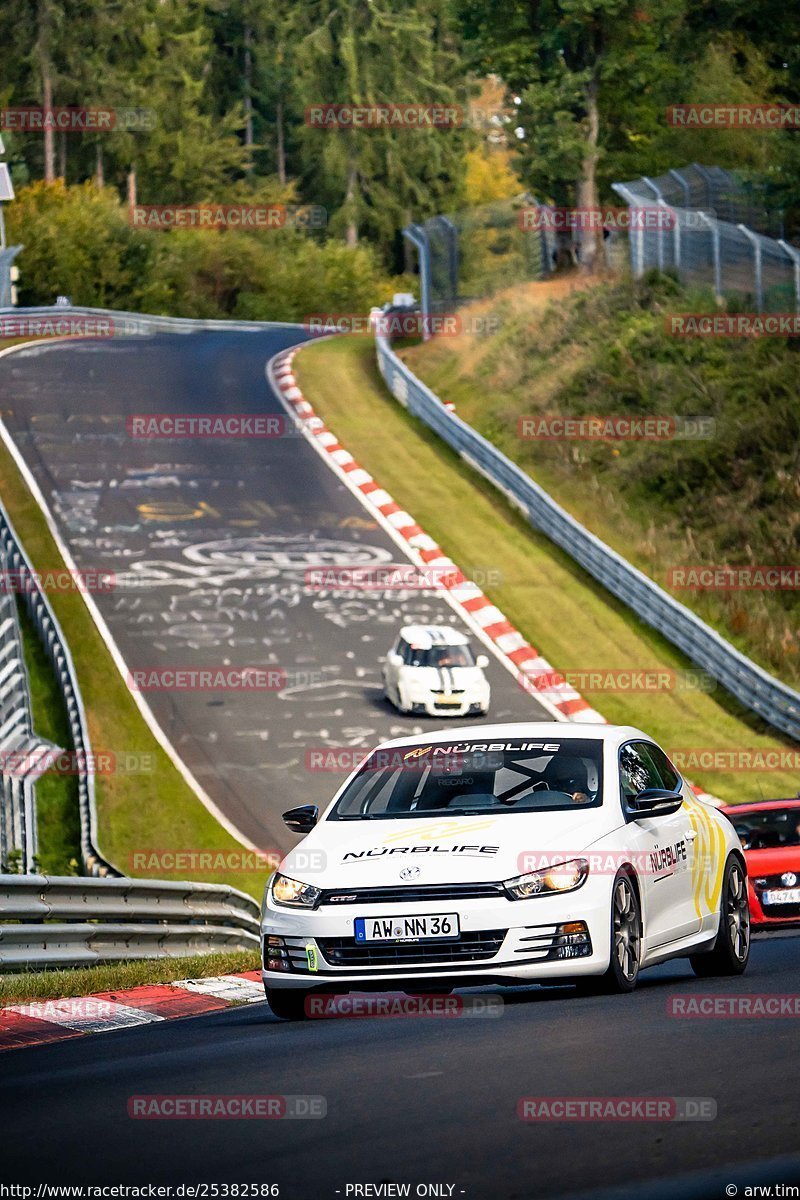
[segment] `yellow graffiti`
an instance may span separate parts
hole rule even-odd
[[[179,501],[156,501],[137,505],[137,510],[144,520],[173,522],[178,521],[195,520],[204,517],[221,517],[220,511],[202,501],[193,506]]]

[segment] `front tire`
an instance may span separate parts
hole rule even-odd
[[[265,992],[268,1005],[273,1014],[280,1019],[291,1021],[307,1020],[308,1016],[305,1005],[309,992],[304,989],[279,989],[271,988],[265,985]]]
[[[609,966],[603,976],[582,978],[577,985],[580,992],[596,994],[627,994],[634,990],[638,981],[641,958],[641,912],[638,896],[630,875],[621,871],[615,879],[612,891],[611,910],[611,952]]]
[[[690,956],[690,964],[695,974],[702,978],[743,975],[748,963],[750,951],[750,916],[745,871],[739,859],[733,856],[727,861],[720,898],[720,921],[717,936],[710,951]]]

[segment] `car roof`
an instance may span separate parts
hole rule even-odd
[[[469,640],[468,636],[453,626],[445,625],[409,625],[403,627],[400,632],[402,638],[416,649],[428,650],[435,645],[447,646],[464,645],[468,644]]]
[[[719,810],[729,815],[736,814],[765,812],[776,809],[800,809],[800,796],[784,799],[772,799],[764,801],[738,803],[724,806]]]
[[[516,740],[549,741],[578,738],[595,739],[618,745],[631,739],[653,741],[648,735],[635,727],[583,722],[531,722],[474,725],[435,729],[388,741],[381,745],[395,747],[418,745],[422,743],[448,743],[470,741],[491,742],[512,739]]]

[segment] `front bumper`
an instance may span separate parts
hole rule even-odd
[[[752,878],[748,878],[751,925],[755,927],[765,928],[772,927],[797,927],[800,923],[800,906],[796,905],[779,906],[775,905],[767,908],[762,904],[762,893],[764,889],[755,887]]]
[[[308,913],[276,908],[268,902],[262,918],[262,975],[269,988],[397,989],[420,983],[456,986],[483,982],[528,983],[602,974],[608,967],[610,952],[610,898],[608,881],[590,878],[582,888],[562,896],[545,896],[523,901],[511,901],[502,896],[472,900],[347,905],[347,912],[329,905]],[[457,911],[461,930],[458,941],[437,941],[356,943],[353,924],[356,917],[420,916]],[[562,927],[583,923],[587,937]],[[280,939],[284,948],[281,955],[269,939]]]
[[[488,711],[489,699],[471,694],[465,694],[463,698],[444,699],[432,693],[422,698],[410,702],[411,714],[416,715],[425,715],[438,718],[445,717],[460,717],[480,715]]]

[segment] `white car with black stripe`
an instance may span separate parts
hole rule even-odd
[[[695,796],[661,748],[637,728],[613,726],[527,723],[448,729],[392,741],[371,752],[339,790],[322,816],[311,804],[283,814],[289,828],[308,835],[284,860],[266,888],[262,915],[263,977],[269,1004],[278,1017],[302,1018],[311,991],[445,991],[459,985],[571,982],[585,988],[631,992],[642,969],[675,957],[688,957],[698,976],[743,973],[749,957],[750,929],[745,859],[729,818]]]
[[[490,701],[490,686],[484,673],[489,661],[486,655],[474,655],[468,636],[452,626],[410,625],[402,628],[383,665],[384,695],[401,713],[434,716],[457,716],[486,715]]]

